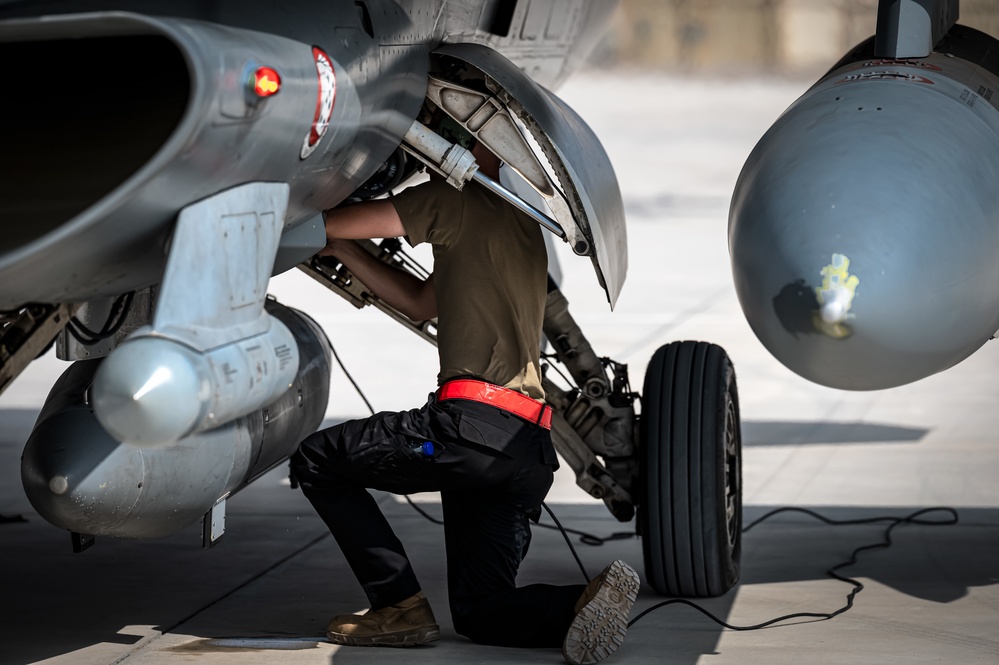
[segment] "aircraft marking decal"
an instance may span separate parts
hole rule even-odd
[[[314,46],[312,50],[315,62],[319,84],[314,118],[309,132],[305,138],[300,156],[301,160],[307,158],[317,148],[320,141],[328,129],[335,101],[336,87],[335,74],[331,58],[320,48]]]
[[[873,71],[847,75],[841,80],[837,82],[837,84],[854,82],[864,80],[892,80],[934,85],[934,82],[926,77],[908,73],[889,71]]]
[[[944,72],[943,68],[937,65],[923,61],[888,59],[879,59],[865,62],[855,68],[876,67],[890,66],[899,67],[911,67],[931,70],[937,72]]]

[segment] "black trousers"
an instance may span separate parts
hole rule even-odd
[[[556,460],[549,431],[489,405],[463,400],[436,401],[433,395],[423,408],[400,412],[383,412],[366,419],[349,421],[311,435],[292,459],[292,473],[335,538],[375,610],[410,597],[421,589],[402,545],[366,488],[402,494],[440,490],[444,517],[449,599],[455,631],[477,642],[503,646],[560,647],[574,615],[572,610],[584,587],[580,585],[559,586],[536,584],[517,588],[514,578],[532,539],[528,520],[539,515],[540,505],[552,483]]]

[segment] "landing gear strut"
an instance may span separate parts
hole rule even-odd
[[[637,530],[642,540],[646,579],[659,594],[696,597],[724,595],[738,580],[741,545],[741,454],[738,398],[733,367],[722,348],[705,342],[678,342],[661,347],[652,358],[645,379],[640,420],[635,417],[635,394],[630,391],[627,366],[597,355],[569,313],[568,304],[555,283],[550,283],[543,330],[559,361],[568,371],[573,385],[567,389],[556,385],[546,373],[543,381],[547,401],[554,411],[552,437],[557,451],[576,474],[577,484],[590,495],[603,500],[610,512],[623,523],[638,515]],[[356,306],[373,305],[436,345],[435,321],[412,321],[374,296],[333,258],[316,259],[299,267]],[[427,273],[408,258],[396,240],[380,244],[363,243],[374,256],[425,279]]]

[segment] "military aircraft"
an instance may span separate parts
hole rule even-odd
[[[958,24],[958,0],[884,0],[880,3],[877,34],[848,53],[777,120],[751,153],[736,186],[730,213],[729,236],[734,278],[742,308],[756,335],[776,358],[803,377],[834,388],[860,390],[891,388],[940,372],[965,359],[996,334],[999,324],[999,263],[994,259],[999,233],[999,40]]]
[[[21,471],[25,493],[41,517],[71,532],[78,552],[99,536],[154,539],[202,519],[206,547],[219,540],[227,498],[282,462],[320,423],[329,397],[330,353],[324,332],[307,316],[266,297],[268,278],[296,266],[358,306],[373,305],[433,343],[434,321],[411,321],[373,296],[335,260],[313,257],[326,244],[320,212],[344,202],[387,195],[426,168],[460,187],[472,179],[523,209],[581,256],[589,257],[613,307],[627,270],[625,219],[617,179],[596,135],[552,92],[592,50],[616,3],[584,0],[299,0],[285,5],[251,0],[174,1],[55,0],[41,3],[0,1],[0,58],[13,66],[5,73],[5,194],[0,200],[4,232],[0,252],[0,390],[55,339],[59,358],[74,361],[53,387],[25,446]],[[544,379],[557,448],[576,473],[578,484],[624,522],[637,513],[649,583],[663,593],[693,596],[722,594],[738,580],[741,517],[739,411],[734,371],[723,349],[705,342],[668,343],[654,355],[646,375],[640,420],[626,368],[591,349],[553,278],[543,333],[573,379],[569,388]],[[511,179],[500,184],[480,174],[469,152],[426,126],[434,109],[441,109],[505,162]],[[421,273],[395,239],[368,248],[384,260]]]

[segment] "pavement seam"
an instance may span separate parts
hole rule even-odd
[[[240,583],[228,591],[192,613],[160,631],[156,635],[152,635],[136,643],[132,649],[118,659],[112,661],[107,665],[118,665],[163,636],[170,633],[207,610],[260,579],[311,548],[332,535],[327,531],[277,561],[266,568]]]
[[[665,339],[669,331],[680,326],[689,319],[705,312],[724,300],[734,290],[727,284],[726,286],[713,292],[707,297],[702,299],[695,304],[680,311],[667,323],[663,324],[616,354],[619,361],[628,360],[631,356],[659,340]]]

